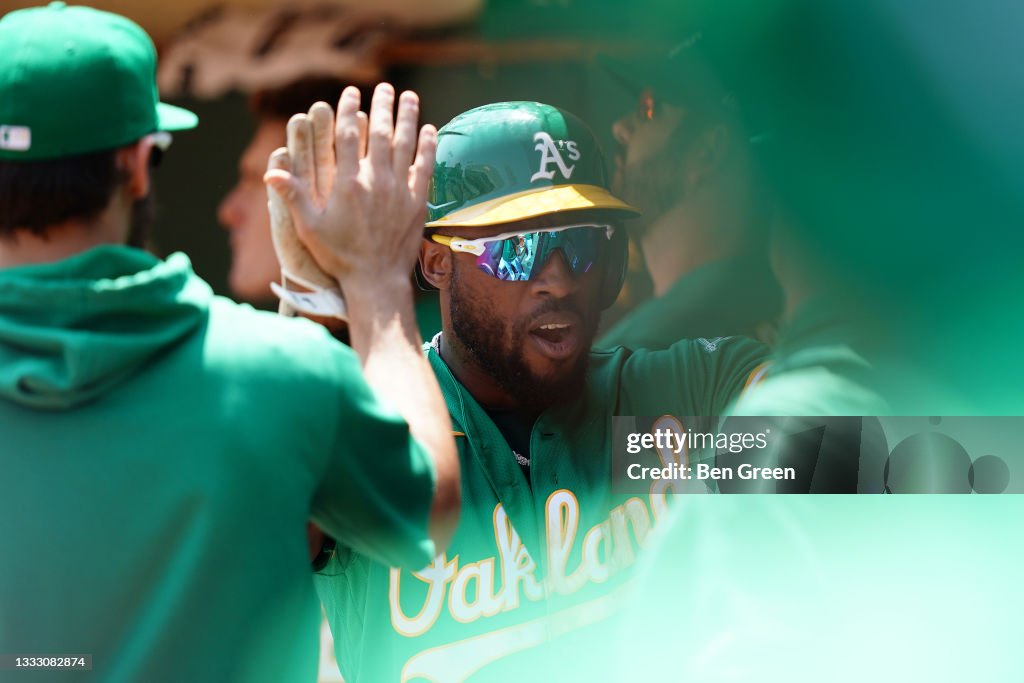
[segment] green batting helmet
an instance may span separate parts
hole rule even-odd
[[[612,212],[626,218],[638,215],[638,211],[610,193],[605,171],[603,155],[592,132],[579,118],[559,108],[535,102],[503,102],[475,108],[456,117],[439,130],[437,156],[429,192],[427,228],[492,225],[517,221],[562,211],[596,209]]]
[[[603,155],[591,130],[573,114],[549,105],[524,101],[490,104],[462,113],[439,130],[437,155],[429,191],[427,228],[488,226],[519,221],[555,213],[585,210],[601,210],[614,219],[634,218],[640,212],[612,195],[608,188]],[[624,281],[628,255],[626,231],[619,229],[613,232],[610,260],[606,262],[601,289],[601,303],[604,308],[613,303]],[[421,285],[427,284],[418,276]]]

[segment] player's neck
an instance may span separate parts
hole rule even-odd
[[[648,271],[652,279],[654,296],[662,296],[675,284],[678,279],[705,264],[726,256],[726,250],[709,239],[710,232],[695,223],[693,218],[673,209],[660,216],[649,228],[641,240],[641,246]]]
[[[4,268],[45,263],[61,260],[104,244],[124,244],[127,228],[116,225],[110,218],[109,209],[93,220],[87,221],[72,219],[46,227],[44,236],[25,229],[15,231],[10,239],[0,239],[0,268]]]

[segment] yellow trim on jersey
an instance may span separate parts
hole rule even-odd
[[[752,370],[745,383],[743,390],[741,391],[741,395],[745,394],[748,390],[761,383],[765,378],[772,365],[772,361],[765,361]]]

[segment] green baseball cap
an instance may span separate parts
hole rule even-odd
[[[190,129],[196,126],[199,118],[188,110],[159,102],[156,84],[156,52],[153,43],[143,29],[125,17],[83,6],[69,7],[63,2],[11,12],[0,19],[0,160],[34,161],[73,156],[127,145],[152,132]]]
[[[578,118],[565,110],[535,102],[504,102],[479,107],[459,115],[439,130],[437,156],[429,190],[427,228],[454,226],[481,226],[512,222],[563,211],[599,209],[627,218],[639,215],[638,211],[613,195],[609,190],[603,155],[591,130]]]

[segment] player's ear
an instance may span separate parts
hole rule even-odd
[[[153,146],[153,140],[147,135],[135,143],[117,150],[117,166],[124,175],[128,191],[133,199],[141,199],[149,193],[150,185],[150,166],[149,162]]]
[[[454,265],[453,253],[449,247],[435,242],[426,237],[422,240],[419,255],[419,265],[421,274],[428,284],[442,290],[447,289],[451,278],[451,272]]]

